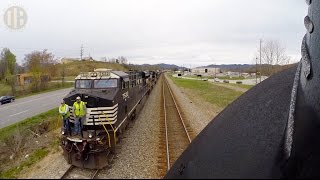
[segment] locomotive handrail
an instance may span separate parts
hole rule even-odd
[[[103,123],[101,119],[100,121],[100,115],[99,118],[100,122],[101,120],[101,124],[104,128],[108,136],[108,141],[109,147],[111,147],[110,136],[110,135]]]
[[[110,122],[109,118],[106,116],[106,120],[109,122],[112,129],[114,133],[114,141],[116,145],[116,134],[117,128],[116,130],[114,129],[112,124]],[[103,114],[105,115],[107,114]],[[110,147],[111,147],[111,146],[110,145]]]

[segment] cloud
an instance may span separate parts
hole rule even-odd
[[[28,23],[23,31],[13,32],[3,28],[4,24],[0,25],[0,47],[9,47],[17,55],[19,62],[23,60],[25,54],[35,50],[47,49],[52,52],[58,57],[72,57],[79,56],[81,43],[85,48],[85,55],[90,55],[97,59],[102,57],[123,56],[128,57],[131,63],[159,63],[163,62],[179,64],[189,63],[202,65],[214,63],[251,63],[258,46],[260,38],[280,40],[287,48],[287,53],[298,58],[300,54],[300,48],[301,40],[305,31],[303,23],[303,19],[307,13],[307,7],[304,1],[296,0],[258,0],[200,0],[125,0],[121,1],[75,0],[61,1],[63,0],[47,1],[30,0],[21,2],[21,6],[25,9],[28,15]],[[0,1],[0,7],[10,7],[10,1]]]

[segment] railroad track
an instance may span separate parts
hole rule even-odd
[[[163,88],[162,86],[161,104],[162,108],[161,109],[161,120],[160,125],[159,148],[158,165],[159,173],[162,178],[170,168],[189,144],[191,143],[193,135],[193,131],[192,130],[185,120],[183,113],[180,107],[175,98],[174,94],[170,88],[171,87],[164,76],[162,80]]]
[[[86,169],[75,167],[77,166],[70,165],[69,167],[61,177],[60,179],[95,179],[98,177],[101,170],[105,170],[107,168],[111,168],[111,165],[104,168],[102,169]],[[114,156],[116,155],[111,155],[108,157],[110,164],[112,164],[113,163],[113,159],[117,158]]]
[[[100,170],[99,169],[95,170],[83,169],[76,167],[72,165],[65,171],[65,173],[63,175],[60,179],[95,179],[97,176]]]

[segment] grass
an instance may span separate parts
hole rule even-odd
[[[24,120],[9,126],[0,129],[0,142],[10,142],[16,134],[17,133],[21,133],[27,141],[30,137],[30,132],[28,136],[27,130],[33,129],[32,128],[36,127],[43,122],[49,122],[48,131],[53,130],[61,126],[61,121],[59,121],[60,117],[59,118],[58,107],[48,111]],[[0,179],[16,178],[22,170],[29,167],[37,162],[46,156],[50,151],[57,150],[59,145],[59,138],[54,138],[48,146],[37,149],[33,149],[34,147],[30,145],[31,150],[30,155],[28,158],[21,157],[16,160],[16,163],[5,161],[5,166],[7,169],[2,172],[0,170]],[[13,164],[19,164],[12,167],[7,167]],[[27,151],[27,149],[23,149],[23,153]],[[14,145],[13,141],[12,143],[13,147]],[[12,152],[8,152],[9,155]]]
[[[229,83],[227,85],[238,87],[246,89],[249,89],[253,87],[254,85],[241,84],[237,84]]]
[[[221,108],[225,108],[227,106],[236,99],[243,93],[241,92],[235,91],[228,88],[215,85],[206,81],[202,81],[186,79],[178,78],[174,78],[170,76],[173,80],[174,82],[177,86],[191,90],[198,96],[204,100],[216,106]]]
[[[76,77],[77,76],[67,76],[63,78],[65,79],[63,80],[68,81],[74,81]],[[62,77],[55,77],[50,80],[56,80],[61,81],[62,79]]]
[[[1,141],[5,140],[4,139],[14,135],[15,134],[17,129],[21,130],[19,131],[24,131],[34,126],[35,126],[44,121],[53,121],[59,119],[58,107],[48,111],[32,117],[28,118],[24,120],[8,126],[0,129],[0,135],[1,133],[0,140]]]
[[[11,87],[10,86],[5,84],[6,83],[0,83],[0,97],[2,95],[6,95],[11,92]]]
[[[223,80],[243,80],[247,78],[241,76],[239,77],[235,77],[223,76],[219,76],[221,77],[216,77]]]
[[[18,174],[25,168],[27,168],[29,167],[43,158],[49,153],[49,150],[45,148],[43,149],[39,149],[34,152],[24,161],[18,166],[13,167],[6,171],[0,174],[0,178],[3,179],[16,179]]]

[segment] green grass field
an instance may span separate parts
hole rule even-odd
[[[177,86],[191,90],[195,95],[208,102],[216,106],[221,108],[225,108],[227,106],[241,95],[243,93],[236,91],[232,90],[228,88],[215,85],[212,83],[205,81],[192,80],[188,79],[176,78],[170,76],[173,81]]]
[[[247,89],[249,89],[253,87],[254,85],[240,84],[235,84],[231,83],[225,84],[227,83],[220,83],[223,84],[233,86],[242,88]]]
[[[239,77],[234,77],[224,76],[219,76],[221,77],[216,77],[223,80],[242,80],[247,79],[241,76]]]

